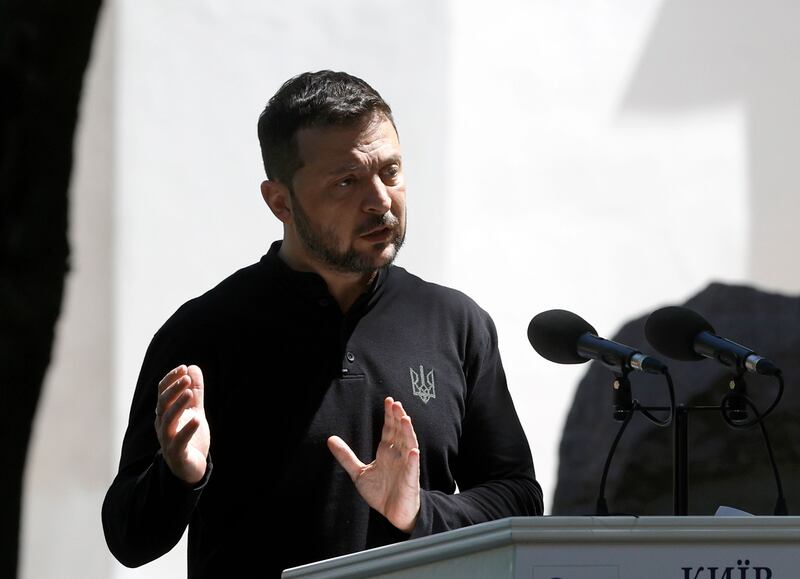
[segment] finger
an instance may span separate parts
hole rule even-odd
[[[174,447],[183,449],[187,447],[192,437],[200,426],[200,422],[199,418],[195,416],[190,420],[177,432],[173,442]]]
[[[201,369],[195,365],[191,365],[186,369],[191,379],[191,386],[194,396],[194,405],[199,408],[203,408],[204,400],[204,378]]]
[[[166,409],[189,384],[189,379],[184,375],[171,384],[162,391],[158,398],[156,408],[156,417],[162,417]]]
[[[402,441],[406,448],[411,449],[418,448],[419,446],[417,437],[410,416],[406,415],[401,421]]]
[[[385,443],[387,445],[391,445],[394,441],[397,429],[396,421],[394,417],[393,408],[394,401],[391,397],[387,397],[384,401],[384,423],[381,436],[381,443]]]
[[[353,482],[357,479],[365,466],[356,456],[349,446],[338,436],[330,436],[327,441],[328,448],[339,463],[348,474]]]
[[[418,448],[414,448],[409,451],[407,457],[407,467],[405,470],[404,483],[413,489],[419,489],[419,478],[420,452]]]
[[[187,367],[184,365],[180,365],[169,372],[160,380],[158,386],[158,390],[159,394],[165,389],[170,386],[173,382],[183,376],[187,373]]]
[[[184,410],[187,409],[191,402],[193,397],[192,391],[188,389],[184,389],[170,405],[165,410],[162,416],[162,428],[167,435],[173,437],[178,428],[178,420]]]
[[[402,482],[406,487],[411,490],[413,494],[419,497],[419,448],[412,448],[408,453],[406,460],[406,467],[403,471]],[[417,504],[417,508],[419,508],[419,504]]]
[[[394,429],[390,442],[390,448],[407,449],[412,447],[407,444],[404,435],[404,428],[402,422],[402,420],[408,416],[399,401],[393,401],[391,408],[391,412]]]
[[[400,421],[404,416],[408,416],[404,409],[401,402],[395,401],[392,406],[392,410],[394,418],[398,421],[398,426]]]

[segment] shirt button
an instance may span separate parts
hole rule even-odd
[[[330,302],[329,299],[325,298],[322,298],[318,300],[318,304],[323,307],[327,307],[328,306]]]
[[[346,356],[347,361],[351,363],[355,361],[355,356],[352,352],[348,352],[347,351]]]

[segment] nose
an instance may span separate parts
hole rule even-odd
[[[392,201],[387,186],[380,177],[377,175],[372,177],[365,193],[363,204],[363,208],[365,212],[378,214],[382,215],[391,209]]]

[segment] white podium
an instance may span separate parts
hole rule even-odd
[[[283,572],[283,578],[352,578],[375,577],[396,579],[426,577],[447,579],[494,578],[535,579],[800,579],[800,517],[533,517],[508,518],[289,569]]]

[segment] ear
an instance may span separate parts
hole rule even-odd
[[[291,221],[291,204],[289,192],[287,187],[279,181],[267,180],[262,182],[260,187],[262,196],[264,200],[272,212],[281,222],[285,224]]]

